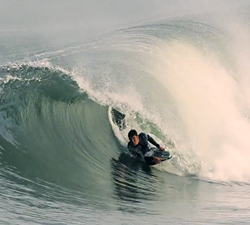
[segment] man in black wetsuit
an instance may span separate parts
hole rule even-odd
[[[128,136],[129,140],[130,140],[127,147],[128,147],[128,150],[136,157],[140,159],[144,160],[149,164],[151,164],[151,162],[153,159],[155,163],[160,163],[161,161],[161,159],[157,157],[149,157],[148,158],[147,153],[151,152],[149,142],[155,146],[160,150],[164,151],[165,149],[165,148],[160,146],[150,135],[143,133],[137,134],[136,130],[133,130],[133,129],[129,131]]]

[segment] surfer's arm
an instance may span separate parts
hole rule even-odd
[[[127,145],[127,149],[131,154],[132,152],[131,143],[129,141]]]
[[[162,150],[164,150],[164,148],[159,145],[150,135],[147,135],[148,139],[148,141],[159,149]]]
[[[137,154],[136,153],[138,152],[134,151],[134,150],[131,145],[131,142],[129,142],[127,148],[130,153],[134,156],[137,157]]]
[[[135,157],[139,159],[143,159],[144,158],[142,152],[140,151],[138,151],[131,146],[131,142],[129,142],[127,146],[128,151]]]
[[[149,135],[147,135],[148,139],[149,142],[158,148],[160,148],[160,145]]]

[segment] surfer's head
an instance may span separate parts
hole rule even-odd
[[[129,131],[128,136],[129,140],[135,145],[139,144],[139,137],[137,133],[137,131],[132,129],[132,130]]]

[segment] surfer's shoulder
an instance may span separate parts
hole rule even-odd
[[[147,136],[149,136],[145,133],[141,132],[139,135],[139,138],[142,139],[147,139]]]

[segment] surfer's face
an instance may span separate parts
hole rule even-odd
[[[138,135],[134,135],[131,139],[131,141],[134,145],[138,145],[139,143],[139,136]]]

